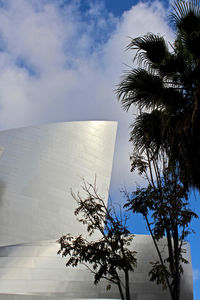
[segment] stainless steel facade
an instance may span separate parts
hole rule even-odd
[[[0,299],[5,299],[20,300],[22,295],[26,295],[25,300],[44,299],[61,299],[70,299],[74,298],[83,299],[119,299],[118,289],[114,285],[110,291],[106,291],[107,282],[102,282],[97,287],[93,283],[93,277],[83,265],[78,268],[65,268],[65,259],[56,254],[60,246],[53,241],[44,241],[35,243],[7,246],[0,247]],[[149,261],[156,261],[158,258],[156,253],[150,236],[144,235],[136,235],[133,241],[132,247],[137,251],[138,266],[135,272],[131,274],[130,280],[131,286],[131,294],[133,300],[171,300],[170,296],[167,291],[163,292],[161,287],[149,281],[148,274],[150,267]],[[191,265],[185,265],[184,275],[182,279],[181,300],[192,300],[193,296],[192,291],[192,278]],[[161,249],[165,249],[165,239],[160,244]],[[189,248],[187,254],[188,261],[191,261]]]
[[[73,214],[75,204],[70,194],[71,187],[74,191],[80,190],[83,176],[88,182],[93,182],[96,174],[99,192],[107,197],[110,179],[116,131],[116,122],[109,122],[92,121],[84,122],[59,123],[11,130],[0,133],[0,300],[29,300],[82,299],[92,299],[103,298],[118,299],[119,295],[116,287],[112,287],[111,291],[106,292],[106,282],[94,287],[92,275],[82,266],[77,269],[65,267],[65,259],[56,254],[59,247],[55,240],[61,235],[68,232],[76,234],[82,233],[83,227],[76,220]],[[170,300],[169,294],[164,292],[154,283],[150,283],[148,278],[149,262],[157,258],[151,237],[141,235],[134,237],[133,246],[137,252],[138,262],[138,268],[131,276],[131,292],[134,300]],[[192,300],[192,280],[191,263],[185,267],[182,285],[183,289],[181,300]],[[165,252],[165,240],[159,244]],[[188,260],[191,261],[189,249],[187,252]]]
[[[0,145],[1,149],[0,166],[0,246],[5,245],[31,242],[52,239],[56,239],[62,234],[66,232],[78,233],[83,228],[76,225],[75,218],[73,212],[76,205],[71,196],[70,191],[71,187],[74,191],[80,190],[80,186],[83,178],[93,183],[96,173],[99,190],[106,196],[109,187],[116,131],[116,122],[109,122],[91,121],[89,122],[68,122],[23,128],[0,132]]]

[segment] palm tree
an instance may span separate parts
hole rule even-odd
[[[142,153],[146,147],[153,149],[154,155],[158,154],[160,150],[165,150],[169,158],[169,162],[179,169],[181,180],[187,189],[191,187],[200,189],[200,119],[200,7],[200,1],[193,0],[189,2],[181,1],[176,1],[173,7],[173,12],[170,17],[171,22],[176,31],[176,40],[172,45],[167,43],[162,36],[151,33],[132,39],[127,48],[136,50],[135,59],[139,62],[139,67],[127,73],[118,86],[117,93],[123,109],[127,111],[133,105],[138,109],[139,113],[136,119],[132,125],[131,135],[130,139],[135,149]]]

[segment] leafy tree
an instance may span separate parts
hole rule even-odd
[[[128,202],[127,206],[134,212],[142,214],[145,219],[158,253],[159,261],[154,263],[150,275],[151,279],[169,288],[172,300],[178,300],[180,296],[180,280],[183,269],[182,264],[186,262],[183,256],[184,239],[189,233],[189,225],[192,218],[197,217],[189,208],[188,204],[187,193],[190,187],[200,189],[200,133],[199,129],[200,119],[200,108],[199,104],[200,96],[200,2],[196,0],[189,1],[176,1],[173,6],[173,11],[170,16],[170,20],[176,32],[176,38],[173,44],[167,43],[163,36],[157,34],[149,33],[143,36],[132,39],[127,49],[136,50],[135,59],[139,64],[138,68],[133,69],[126,74],[118,86],[117,93],[123,109],[127,111],[133,106],[138,109],[138,114],[131,127],[130,141],[132,142],[134,152],[131,158],[132,164],[132,170],[138,169],[139,173],[145,176],[148,181],[147,187],[138,189],[130,195],[125,192]],[[167,259],[162,257],[157,241],[165,236],[167,240],[168,255]]]
[[[111,283],[117,285],[122,299],[130,300],[129,272],[134,270],[136,266],[136,252],[129,249],[129,245],[133,238],[126,226],[127,217],[118,216],[113,207],[109,208],[108,209],[102,197],[98,194],[95,181],[94,186],[83,181],[83,190],[86,196],[82,197],[79,193],[77,195],[72,192],[72,197],[74,198],[78,205],[74,213],[78,217],[78,221],[87,227],[89,238],[84,237],[81,235],[75,237],[70,234],[62,236],[58,241],[60,244],[60,249],[57,254],[68,257],[66,266],[76,267],[80,264],[85,265],[90,272],[94,275],[94,283],[98,284],[101,279],[106,279]],[[97,233],[94,240],[90,237]],[[111,285],[109,284],[106,289],[110,289]]]
[[[138,108],[139,113],[135,121],[132,125],[131,140],[135,148],[142,151],[147,147],[154,151],[155,155],[164,149],[169,159],[169,163],[175,165],[179,171],[179,178],[186,188],[193,187],[200,189],[200,133],[199,129],[200,119],[200,1],[196,0],[189,1],[176,1],[173,6],[173,12],[171,13],[170,20],[176,31],[176,38],[173,44],[167,43],[164,37],[157,34],[149,33],[143,36],[132,39],[127,49],[136,50],[135,58],[139,63],[139,67],[132,70],[127,73],[118,86],[117,93],[123,109],[128,111],[131,106]]]
[[[185,253],[184,244],[184,240],[190,232],[190,223],[192,218],[197,218],[197,215],[189,209],[187,194],[184,187],[180,182],[178,173],[176,168],[168,167],[168,160],[164,152],[156,158],[154,152],[146,148],[146,153],[145,157],[135,152],[131,157],[132,172],[136,170],[147,179],[148,183],[147,187],[137,188],[130,196],[125,190],[124,192],[127,199],[125,206],[134,213],[140,213],[144,218],[149,231],[152,237],[159,259],[155,262],[151,262],[152,268],[149,273],[150,280],[162,285],[164,289],[168,288],[170,292],[172,300],[180,300],[180,282],[183,271],[183,264],[187,262],[183,254]],[[158,241],[165,237],[168,255],[167,257],[163,257],[162,249],[160,249]]]

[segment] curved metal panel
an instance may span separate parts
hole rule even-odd
[[[0,132],[0,146],[3,151],[0,160],[0,245],[4,245],[52,239],[56,239],[65,232],[77,233],[81,230],[78,223],[77,227],[73,213],[75,206],[75,201],[71,198],[70,189],[79,190],[83,177],[92,184],[96,173],[99,190],[106,198],[109,188],[116,131],[116,122],[94,121],[86,122],[68,122],[51,124],[17,129]]]
[[[108,298],[115,299],[119,298],[118,288],[114,284],[110,291],[106,291],[107,282],[103,281],[95,287],[93,280],[93,276],[83,265],[76,268],[65,267],[66,258],[56,255],[60,246],[53,241],[46,241],[39,243],[0,247],[0,299],[4,299],[4,294],[20,295],[25,294],[29,297],[26,299],[44,299],[41,297],[52,297],[52,299],[68,298],[69,299],[73,298],[102,299]],[[161,287],[149,281],[148,273],[150,269],[150,261],[157,261],[158,257],[153,244],[151,237],[146,235],[136,235],[133,240],[131,247],[137,252],[138,266],[134,273],[130,273],[130,282],[132,299],[143,300],[170,300],[171,298],[168,291],[163,291]],[[192,279],[191,264],[184,265],[184,272],[181,284],[181,300],[192,300]],[[159,244],[160,249],[163,249],[163,255],[167,256],[166,241],[164,238]],[[190,253],[190,249],[186,244],[187,250],[186,258],[191,262]],[[12,300],[16,299],[10,296]]]

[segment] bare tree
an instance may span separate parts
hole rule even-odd
[[[77,203],[77,207],[74,213],[78,217],[78,221],[87,227],[89,238],[84,237],[81,235],[75,237],[70,234],[62,236],[58,241],[60,244],[60,249],[57,253],[67,257],[67,261],[66,266],[76,267],[80,264],[85,265],[88,270],[94,275],[94,283],[98,284],[101,279],[106,279],[110,284],[108,284],[107,289],[111,289],[111,284],[116,284],[118,287],[121,299],[126,300],[130,300],[129,271],[133,272],[136,265],[136,252],[129,249],[130,242],[133,240],[133,235],[131,235],[126,225],[127,218],[126,216],[116,212],[112,205],[108,208],[103,199],[98,193],[96,185],[96,179],[94,184],[88,184],[84,179],[82,188],[84,192],[85,196],[71,192],[72,196]],[[97,238],[100,233],[100,237],[92,240],[92,236],[98,233]]]

